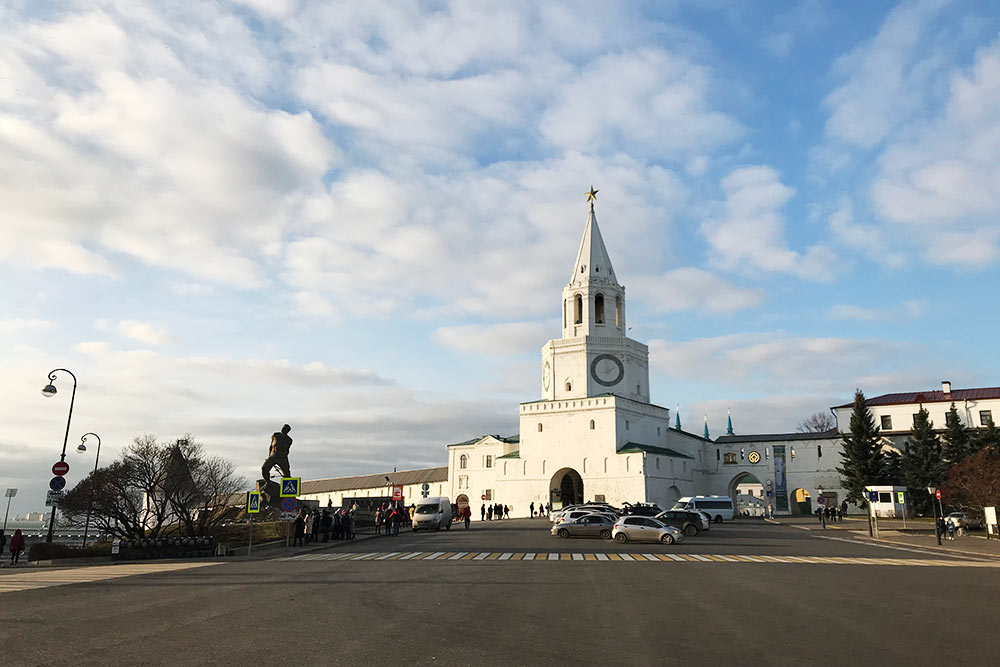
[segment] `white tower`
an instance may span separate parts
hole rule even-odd
[[[618,283],[596,219],[594,202],[597,191],[592,188],[588,194],[590,212],[570,281],[563,289],[562,310],[562,338],[550,341],[542,348],[542,397],[548,400],[576,399],[609,393],[645,403],[649,403],[648,347],[627,337],[625,288]]]

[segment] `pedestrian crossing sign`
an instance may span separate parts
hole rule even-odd
[[[280,497],[284,498],[289,497],[294,498],[300,495],[301,478],[297,477],[282,477],[281,482]]]
[[[249,491],[247,499],[247,513],[260,513],[260,493],[256,491]]]

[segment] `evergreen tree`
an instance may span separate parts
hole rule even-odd
[[[896,486],[904,485],[905,478],[902,465],[902,455],[894,449],[890,449],[885,452],[885,470],[881,483]]]
[[[956,463],[972,453],[969,430],[961,421],[954,401],[946,415],[946,427],[943,437],[943,451],[945,459],[952,464]]]
[[[906,442],[906,448],[902,458],[904,478],[916,511],[929,514],[930,498],[925,489],[930,486],[939,487],[947,467],[942,455],[942,444],[934,429],[927,410],[922,407],[914,418],[914,427]]]
[[[883,481],[885,474],[885,458],[882,453],[882,445],[880,431],[871,412],[866,406],[864,394],[857,389],[850,424],[850,431],[843,436],[843,445],[841,454],[842,464],[837,470],[841,476],[841,486],[847,490],[847,501],[860,504],[866,500],[864,487]]]
[[[985,428],[975,429],[970,439],[970,449],[974,453],[990,448],[1000,453],[1000,430],[991,419]]]

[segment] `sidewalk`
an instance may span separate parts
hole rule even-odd
[[[967,555],[994,558],[1000,558],[1000,541],[988,540],[984,531],[975,531],[953,540],[947,540],[942,537],[942,544],[938,547],[933,524],[928,521],[908,520],[906,529],[902,529],[903,521],[879,519],[879,539],[871,538],[868,533],[868,522],[866,517],[848,516],[843,523],[827,523],[825,530],[815,517],[781,517],[771,522],[811,531],[832,534],[839,533],[845,537],[866,541],[927,549],[955,555]]]

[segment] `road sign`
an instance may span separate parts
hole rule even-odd
[[[878,492],[869,490],[867,492],[868,500],[872,502],[877,502],[879,501]]]
[[[279,521],[294,521],[299,513],[296,512],[281,512]]]
[[[301,478],[297,477],[282,477],[281,482],[280,497],[285,498],[289,497],[294,498],[300,495]]]
[[[403,499],[403,485],[393,485],[392,490],[392,501],[399,501]]]
[[[429,495],[429,491],[425,490],[421,491],[422,498],[427,498]]]
[[[260,513],[260,493],[256,491],[248,491],[247,506],[247,513]]]
[[[282,498],[280,502],[282,512],[285,513],[289,512],[293,513],[297,512],[298,508],[298,503],[297,499],[293,498]]]
[[[54,491],[61,491],[66,485],[66,481],[64,477],[60,476],[56,476],[51,479],[49,485],[50,489]]]
[[[940,489],[936,489],[935,493],[935,497],[939,500],[941,499],[942,495]]]
[[[48,490],[46,497],[45,506],[50,507],[55,506],[61,503],[64,498],[65,492],[61,490],[58,491],[54,490]]]
[[[52,469],[52,473],[57,476],[63,476],[68,473],[69,469],[69,464],[63,461],[53,463]]]
[[[899,491],[901,492],[897,492],[897,500],[898,504],[905,504],[905,501],[904,492]]]
[[[766,496],[768,497],[771,497],[773,492],[771,490],[767,490],[766,492]]]
[[[755,464],[759,463],[761,457],[760,456],[759,452],[755,451],[751,451],[748,455],[748,460],[751,464]]]
[[[484,494],[482,494],[481,498],[483,501],[487,500],[487,496]]]
[[[820,505],[824,505],[826,503],[826,499],[821,495],[818,495],[817,499],[817,503]]]
[[[426,491],[425,492],[429,491],[430,487],[429,483],[425,482],[424,482],[421,487],[422,491]]]
[[[11,498],[15,497],[17,493],[18,488],[9,488],[7,489],[6,490],[6,497]]]

